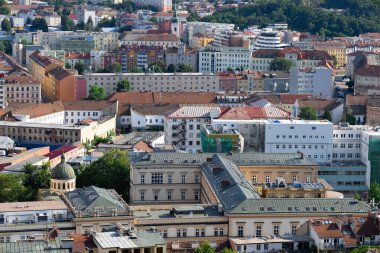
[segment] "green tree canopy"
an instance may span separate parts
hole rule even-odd
[[[176,72],[176,66],[174,64],[170,64],[169,66],[168,64],[167,71],[168,73],[172,73]]]
[[[48,32],[48,26],[46,20],[42,18],[36,18],[32,21],[31,25],[34,30],[40,30],[44,32]]]
[[[270,70],[273,71],[289,71],[291,68],[293,63],[292,61],[281,57],[276,57],[278,58],[273,59],[270,64]]]
[[[193,67],[189,64],[180,64],[178,68],[178,72],[183,72],[187,73],[194,72],[194,71]]]
[[[77,172],[77,183],[78,187],[88,186],[92,185],[108,189],[115,189],[115,191],[122,195],[123,198],[128,201],[129,197],[129,169],[130,169],[128,157],[125,151],[121,151],[117,149],[113,149],[105,153],[103,157],[86,167],[81,167]]]
[[[26,188],[23,184],[23,179],[24,179],[22,175],[10,174],[0,174],[0,202],[10,202],[25,201],[29,200],[30,193],[28,192]]]
[[[51,164],[47,163],[41,166],[37,166],[30,164],[28,164],[24,165],[23,169],[25,177],[24,178],[23,184],[29,192],[31,200],[37,200],[38,192],[39,189],[46,189],[50,187],[50,172],[49,168]]]
[[[121,71],[121,64],[119,62],[115,62],[113,63],[109,66],[105,68],[105,72],[110,73],[120,73]]]
[[[351,125],[356,125],[357,122],[355,117],[349,113],[346,113],[346,121]]]
[[[106,93],[104,88],[99,86],[96,84],[90,87],[88,99],[91,100],[104,100],[106,96]]]
[[[63,31],[74,31],[75,27],[75,25],[74,21],[69,18],[68,16],[64,15],[63,17],[62,15],[61,22],[61,27]]]
[[[81,62],[77,62],[74,67],[78,72],[79,75],[81,75],[85,72],[84,71],[86,68],[85,64]]]
[[[1,27],[2,31],[10,32],[11,30],[11,24],[9,20],[10,19],[4,18],[1,23]]]
[[[299,115],[298,115],[301,119],[308,120],[316,120],[318,119],[317,112],[314,108],[310,106],[305,106],[307,107],[300,107],[299,111]]]
[[[214,247],[213,249],[208,241],[206,241],[204,242],[194,250],[194,253],[215,253]]]
[[[226,248],[223,248],[221,252],[224,253],[237,253],[237,251],[235,251],[229,248],[225,247]]]
[[[85,30],[88,31],[93,31],[94,27],[94,23],[91,16],[90,15],[85,26]]]
[[[325,110],[324,114],[323,115],[323,119],[325,119],[329,121],[332,121],[332,116],[330,111],[329,110]]]
[[[164,72],[165,68],[165,64],[162,61],[156,62],[149,64],[148,69],[151,69],[149,70],[155,73],[159,73]]]
[[[370,199],[374,198],[376,202],[380,201],[380,186],[378,182],[373,182],[372,184],[371,182],[370,188],[368,194]]]
[[[128,80],[124,79],[120,80],[117,84],[117,90],[118,92],[123,91],[130,91],[130,82]]]

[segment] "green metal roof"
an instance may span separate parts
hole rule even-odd
[[[64,158],[63,157],[61,163],[52,169],[51,173],[51,177],[52,179],[63,180],[77,178],[73,169],[70,165],[66,163]]]
[[[71,251],[72,250],[68,249],[61,248],[61,243],[59,239],[52,241],[45,242],[47,241],[24,241],[16,242],[4,243],[0,243],[0,253],[19,253],[23,252],[34,253],[43,253],[47,252],[52,253],[70,253]]]
[[[232,214],[260,214],[277,213],[275,214],[284,213],[288,214],[307,213],[321,213],[333,215],[344,214],[348,214],[367,213],[371,209],[369,205],[354,199],[336,199],[314,198],[286,198],[282,199],[272,198],[263,198],[259,199],[247,199],[228,212]]]

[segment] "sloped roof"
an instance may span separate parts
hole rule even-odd
[[[282,119],[285,118],[289,118],[290,114],[286,111],[280,108],[272,106],[267,106],[263,107],[232,107],[230,108],[219,117],[219,119],[225,119],[244,120],[257,119],[278,118]]]
[[[58,80],[62,80],[71,75],[70,71],[67,70],[61,67],[57,67],[53,69],[48,72],[48,74],[49,74],[53,76]]]
[[[281,105],[282,104],[294,104],[297,99],[304,99],[311,98],[312,96],[312,94],[280,94]]]
[[[169,118],[193,118],[210,117],[210,112],[215,111],[221,112],[221,110],[219,106],[183,106],[166,116]]]
[[[128,212],[128,208],[124,204],[124,203],[119,200],[112,190],[100,188],[93,186],[88,186],[90,187],[79,188],[64,194],[69,201],[72,206],[78,211],[89,214],[94,213],[97,209],[101,212],[110,212],[115,209],[119,212]]]
[[[253,188],[239,169],[232,161],[228,160],[220,155],[216,154],[212,156],[212,162],[206,163],[202,166],[202,169],[208,180],[208,181],[212,186],[214,191],[218,196],[218,198],[222,203],[226,211],[230,211],[231,210],[242,202],[247,199],[251,199],[260,198],[258,194]]]
[[[67,110],[74,110],[72,111],[78,110],[82,111],[83,110],[102,110],[115,103],[115,101],[105,101],[85,100],[63,100],[62,103],[66,111]]]
[[[310,106],[317,110],[323,110],[327,109],[331,105],[336,103],[335,99],[308,99],[306,100],[299,100],[299,106],[302,107]]]
[[[380,77],[380,66],[376,65],[365,65],[356,70],[356,75],[361,76],[365,76]]]
[[[14,115],[29,115],[30,119],[35,118],[50,114],[64,111],[64,107],[63,106],[62,101],[55,101],[57,102],[45,103],[30,103],[14,106],[14,110],[13,108],[12,113]]]

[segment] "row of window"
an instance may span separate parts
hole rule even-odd
[[[285,144],[281,145],[281,146],[283,149],[287,148],[292,149],[293,147],[298,150],[299,146],[303,149],[306,149],[306,146],[307,146],[308,149],[312,149],[313,147],[313,145],[309,144],[310,145],[300,145],[295,144],[294,146],[290,144],[290,145],[286,146]],[[278,143],[276,146],[276,149],[279,149],[280,147],[280,145]],[[324,145],[320,145],[320,148],[323,149],[326,147]],[[318,149],[318,145],[314,145],[314,150],[315,149]]]
[[[187,229],[177,229],[176,234],[177,237],[188,237],[188,234]],[[194,236],[197,237],[205,237],[205,229],[203,228],[201,229],[197,228],[196,227]],[[224,236],[224,228],[214,228],[214,236]],[[159,231],[160,235],[164,238],[167,238],[168,236],[168,230],[161,230]]]
[[[92,116],[98,116],[99,114],[99,112],[92,112]],[[82,116],[86,116],[86,112],[82,112]],[[87,116],[91,116],[91,112],[87,112]],[[65,116],[69,116],[69,113],[67,112],[65,112]],[[77,116],[81,116],[79,111],[78,113],[77,111]],[[74,112],[71,112],[71,116],[74,116]]]
[[[159,198],[160,192],[159,190],[154,190],[153,193],[153,201],[164,200]],[[181,190],[181,200],[185,200],[189,199],[189,196],[187,196],[186,190]],[[173,200],[173,192],[172,190],[168,191],[170,190],[167,191],[167,196],[166,200]],[[194,191],[193,199],[191,200],[199,200],[200,198],[200,196],[199,191]],[[140,191],[140,201],[145,201],[145,191]]]
[[[346,135],[347,135],[347,138],[354,138],[355,135],[355,139],[356,138],[361,138],[361,134],[357,134],[353,135],[355,134],[340,134],[340,138],[346,138]],[[333,134],[333,138],[339,138],[339,134]]]
[[[238,237],[243,237],[245,236],[244,229],[244,225],[239,225],[237,228],[237,233]],[[273,227],[272,234],[276,236],[279,236],[280,234],[280,225],[274,224]],[[262,225],[256,225],[255,234],[256,237],[261,237],[262,235]],[[295,235],[296,234],[297,226],[298,225],[292,225],[291,228],[291,234]]]
[[[163,173],[159,172],[155,173],[151,173],[151,184],[163,184]],[[181,176],[181,183],[187,183],[187,175],[186,173],[182,173]],[[167,182],[168,184],[172,184],[173,182],[173,175],[171,174],[167,174]],[[140,177],[140,182],[141,184],[145,184],[146,180],[145,174],[141,174]],[[200,175],[194,175],[194,183],[200,183]]]
[[[333,143],[333,148],[338,148],[340,145],[340,148],[346,148],[346,143],[341,143],[339,146],[337,143]],[[354,148],[354,144],[352,143],[348,143],[347,146],[347,148]],[[359,143],[355,143],[355,148],[360,148],[361,146],[361,144]]]
[[[353,154],[351,153],[347,153],[347,155],[346,157],[346,153],[340,153],[339,156],[339,158],[353,158]],[[361,154],[359,153],[355,153],[355,157],[354,155],[355,158],[360,158],[361,156]],[[333,153],[333,158],[338,158],[338,153]]]
[[[265,175],[265,183],[270,183],[271,181],[271,176],[269,175]],[[298,177],[297,174],[292,174],[292,182],[297,182],[298,180],[297,181]],[[257,179],[257,175],[253,175],[252,178],[252,182],[254,183],[258,183]],[[311,175],[306,175],[306,182],[311,182]],[[259,183],[261,183],[260,181]]]
[[[299,135],[282,135],[282,139],[287,139],[285,138],[292,139],[294,137],[296,139],[300,138],[299,137]],[[309,135],[309,139],[312,139],[314,137],[316,139],[318,139],[320,137],[322,139],[326,138],[325,137],[324,135],[319,136],[317,135]],[[302,138],[305,139],[307,138],[307,135],[302,135]],[[280,137],[280,135],[276,135],[276,138],[279,139]],[[312,127],[312,130],[316,130],[314,128],[316,127]]]

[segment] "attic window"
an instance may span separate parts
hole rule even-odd
[[[331,207],[331,211],[335,211],[335,207]]]
[[[306,207],[306,211],[310,211],[311,210],[310,207]]]
[[[264,211],[265,210],[264,207],[260,207],[260,211]]]
[[[156,160],[153,160],[152,163],[156,163]]]
[[[288,207],[288,211],[293,211],[293,208],[292,207]]]
[[[313,211],[317,211],[317,207],[313,207]]]

